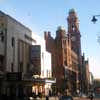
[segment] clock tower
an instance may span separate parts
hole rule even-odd
[[[68,23],[68,34],[71,40],[71,48],[78,56],[80,60],[81,58],[81,41],[80,37],[81,37],[79,29],[79,21],[76,13],[74,9],[72,9],[69,11],[69,15],[67,19]]]

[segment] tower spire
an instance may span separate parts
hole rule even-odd
[[[68,33],[70,37],[71,41],[71,48],[75,53],[76,51],[77,56],[78,54],[79,60],[81,57],[81,38],[80,40],[81,37],[79,29],[79,21],[76,13],[74,9],[70,9],[69,12],[69,14],[67,18],[68,26]]]
[[[68,33],[76,32],[79,33],[79,21],[76,13],[74,9],[70,9],[69,11],[69,15],[67,19],[68,23]]]

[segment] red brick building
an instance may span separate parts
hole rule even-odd
[[[85,56],[83,52],[82,59],[82,63],[81,74],[81,78],[80,82],[81,84],[80,89],[81,87],[81,92],[85,94],[89,94],[88,93],[90,90],[90,78],[89,65],[89,61],[87,60],[85,60]]]
[[[78,18],[75,11],[72,9],[71,9],[67,18],[68,26],[68,34],[65,29],[59,26],[56,32],[56,36],[54,39],[51,35],[50,32],[45,32],[44,36],[46,41],[46,47],[47,51],[49,51],[52,55],[52,69],[53,77],[57,78],[56,79],[56,86],[58,91],[64,90],[66,89],[74,95],[75,93],[76,95],[77,90],[79,90],[81,86],[79,85],[81,85],[80,81],[81,77],[81,68],[82,64],[81,53],[81,37],[79,29],[79,23]]]

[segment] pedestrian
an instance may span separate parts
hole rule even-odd
[[[51,90],[49,90],[49,96],[51,96]]]
[[[90,100],[93,100],[93,94],[90,95]]]
[[[60,94],[62,93],[58,92],[58,96],[59,100],[61,100],[62,95]]]
[[[49,96],[47,94],[46,99],[47,100],[49,100]]]

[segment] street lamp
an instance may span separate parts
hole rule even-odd
[[[97,20],[96,16],[97,17],[100,17],[100,15],[94,15],[91,21],[95,24]]]
[[[91,21],[95,24],[98,19],[95,17],[100,17],[100,15],[94,15]],[[98,36],[98,40],[97,40],[100,44],[100,36]]]

